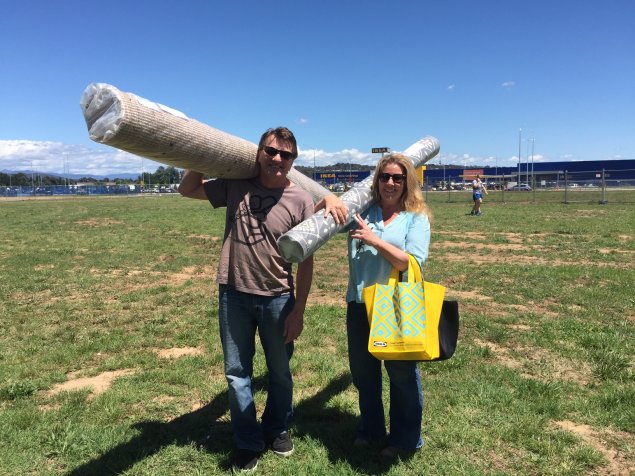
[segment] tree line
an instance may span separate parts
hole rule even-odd
[[[148,172],[138,175],[136,179],[124,178],[105,178],[99,179],[88,176],[77,179],[70,179],[65,177],[40,173],[33,174],[21,172],[13,174],[0,173],[0,186],[25,186],[76,185],[80,183],[88,183],[98,185],[113,182],[118,185],[130,184],[159,185],[172,185],[180,183],[181,172],[173,166],[159,166],[154,173]],[[374,170],[374,166],[355,164],[339,163],[334,165],[315,167],[299,166],[295,168],[309,177],[313,177],[314,172],[318,171],[323,172],[355,170]],[[427,164],[430,169],[441,168],[436,164]],[[460,166],[447,165],[446,168],[454,168]]]
[[[77,179],[72,179],[61,176],[53,175],[42,173],[29,173],[19,172],[14,174],[0,173],[0,186],[43,186],[87,184],[102,185],[108,183],[114,183],[118,185],[131,184],[158,185],[171,185],[179,183],[181,174],[178,169],[172,166],[165,167],[160,165],[154,173],[148,172],[138,175],[136,179],[126,178],[97,178],[88,176]]]

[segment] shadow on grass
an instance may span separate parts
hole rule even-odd
[[[231,452],[233,448],[232,430],[229,422],[218,422],[218,418],[226,413],[228,399],[226,390],[212,398],[211,402],[197,410],[182,415],[169,422],[147,421],[133,425],[139,434],[127,442],[116,446],[105,453],[67,473],[69,476],[106,475],[121,474],[138,462],[150,457],[170,445],[186,446],[194,444],[209,452],[228,455],[220,460],[220,470],[231,470]],[[333,463],[345,461],[355,470],[362,473],[376,474],[386,472],[394,461],[385,461],[377,455],[378,448],[369,448],[359,449],[352,446],[358,420],[356,416],[336,408],[328,407],[328,403],[333,397],[347,389],[351,384],[350,374],[343,374],[329,383],[325,388],[312,397],[301,401],[294,409],[293,435],[299,437],[309,437],[319,441],[327,449],[329,458]],[[266,388],[266,375],[255,378],[253,382],[254,391]]]
[[[217,421],[219,417],[225,414],[228,408],[228,398],[226,390],[216,396],[206,405],[194,411],[182,415],[169,422],[146,421],[135,424],[133,428],[139,431],[138,435],[127,442],[116,446],[105,453],[67,473],[70,476],[115,475],[124,472],[135,464],[159,452],[165,447],[172,445],[186,446],[193,444],[201,447],[203,451],[228,455],[220,461],[220,469],[231,471],[231,460],[229,454],[233,448],[231,427],[229,422]],[[262,387],[266,380],[262,376],[253,381],[254,388]]]
[[[381,446],[372,445],[368,447],[359,448],[353,447],[353,442],[359,422],[358,416],[340,409],[328,406],[329,401],[338,394],[346,390],[352,384],[350,374],[346,373],[333,380],[323,389],[315,395],[300,402],[294,409],[293,435],[299,437],[309,437],[320,441],[327,451],[330,461],[334,463],[345,461],[357,472],[364,474],[381,474],[387,472],[397,460],[387,459],[378,455]]]

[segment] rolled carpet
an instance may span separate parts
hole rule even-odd
[[[179,111],[120,90],[110,84],[92,83],[84,91],[80,103],[91,140],[166,164],[181,168],[194,170],[216,178],[241,179],[256,177],[258,173],[257,157],[257,145],[204,124],[188,117]],[[317,201],[331,192],[292,167],[288,176],[290,180],[311,194],[313,200]]]
[[[283,258],[289,262],[300,262],[317,251],[329,239],[352,221],[355,214],[364,212],[373,202],[371,187],[374,173],[355,185],[339,198],[348,206],[348,217],[345,225],[337,225],[331,215],[325,217],[322,211],[318,212],[283,235],[278,239],[277,243]],[[440,147],[439,141],[435,137],[427,136],[407,148],[403,154],[411,158],[415,168],[424,164],[438,154]]]

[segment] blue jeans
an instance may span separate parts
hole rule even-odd
[[[367,347],[370,330],[364,303],[349,302],[347,309],[347,327],[349,362],[353,383],[358,390],[361,421],[358,430],[358,437],[370,440],[382,439],[386,434],[384,410],[382,398],[382,375],[381,362],[370,354]],[[421,429],[423,405],[423,395],[420,376],[416,361],[383,361],[390,380],[390,408],[389,412],[390,424],[389,444],[401,448],[410,450],[422,447]]]
[[[292,397],[293,385],[289,364],[293,351],[293,343],[285,344],[284,331],[284,323],[295,302],[293,294],[285,294],[277,296],[262,296],[240,292],[228,285],[219,285],[219,317],[221,341],[224,355],[224,371],[228,384],[229,402],[231,421],[235,442],[238,448],[261,452],[265,446],[265,442],[287,431],[289,421],[292,415]],[[260,425],[257,420],[252,388],[253,360],[255,353],[255,335],[257,329],[265,356],[268,372],[268,391],[266,404]]]

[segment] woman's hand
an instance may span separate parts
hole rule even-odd
[[[374,247],[382,257],[389,261],[398,271],[405,271],[408,267],[408,254],[404,251],[389,243],[383,240],[378,236],[374,232],[366,223],[359,214],[355,214],[354,218],[359,226],[359,229],[349,231],[349,236],[353,239],[358,239],[366,245]]]
[[[349,236],[353,239],[357,239],[361,241],[366,245],[375,246],[379,240],[377,236],[373,231],[366,223],[362,217],[358,213],[353,216],[359,227],[360,228],[353,230],[349,231]]]

